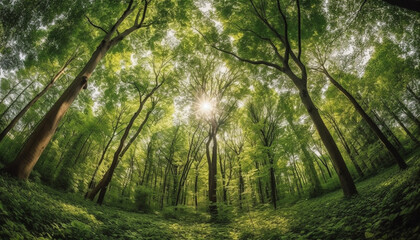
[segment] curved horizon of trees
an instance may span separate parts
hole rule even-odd
[[[172,206],[187,205],[209,210],[215,218],[225,205],[239,207],[269,204],[276,208],[282,200],[315,197],[340,187],[347,198],[358,193],[354,182],[374,174],[384,168],[396,163],[401,170],[409,167],[403,159],[420,145],[420,73],[419,69],[420,17],[418,10],[386,4],[393,1],[349,1],[342,3],[327,1],[242,0],[238,1],[172,1],[138,0],[101,2],[97,1],[28,2],[19,0],[0,2],[0,160],[4,171],[19,179],[34,179],[57,188],[78,193],[98,202],[131,204],[144,211]]]

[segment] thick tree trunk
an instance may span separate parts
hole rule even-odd
[[[32,133],[19,153],[13,162],[6,167],[6,171],[10,174],[20,179],[27,179],[42,153],[54,134],[57,127],[61,119],[77,96],[82,89],[82,88],[86,87],[87,81],[102,58],[103,58],[110,47],[110,43],[103,40],[95,51],[90,59],[83,69],[74,80],[48,112]]]
[[[133,0],[130,0],[129,4],[124,12],[106,34],[101,42],[92,55],[88,62],[70,85],[47,113],[30,136],[13,162],[6,166],[5,171],[19,179],[27,179],[42,153],[48,144],[54,134],[61,119],[67,111],[81,90],[87,86],[87,82],[94,70],[110,48],[118,43],[131,33],[142,27],[145,17],[149,1],[144,1],[144,6],[138,13],[134,25],[128,28],[123,32],[112,38],[117,29],[126,18],[134,11]],[[139,23],[140,12],[143,12]]]
[[[342,189],[345,196],[348,197],[357,194],[356,187],[350,174],[339,150],[335,142],[326,126],[321,117],[316,107],[308,94],[306,87],[298,89],[300,90],[300,97],[310,116],[326,148],[330,155],[336,171],[339,178]]]
[[[16,124],[30,108],[31,107],[45,94],[62,75],[69,64],[73,61],[74,57],[71,57],[64,65],[54,76],[41,92],[40,92],[22,109],[14,118],[8,125],[0,134],[0,143],[3,139],[7,134]]]
[[[368,124],[373,131],[381,141],[383,144],[387,149],[397,163],[401,170],[402,169],[406,169],[407,167],[406,163],[395,148],[389,141],[379,128],[375,123],[363,109],[353,96],[345,89],[330,75],[326,69],[324,69],[323,73],[325,74],[332,84],[344,94],[349,100],[355,108],[356,110]]]

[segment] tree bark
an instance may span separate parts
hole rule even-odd
[[[96,49],[87,63],[70,85],[47,113],[30,136],[13,162],[6,166],[5,171],[19,179],[27,179],[42,153],[50,141],[55,132],[60,121],[82,89],[87,87],[87,82],[93,72],[101,60],[105,56],[109,49],[120,42],[125,37],[142,26],[147,8],[148,1],[144,1],[143,15],[140,23],[136,21],[134,25],[112,39],[113,35],[124,20],[133,12],[134,8],[132,8],[133,0],[131,0],[127,8],[121,16],[111,28],[111,29],[105,36],[102,41]]]
[[[402,169],[406,169],[407,165],[396,149],[386,137],[375,123],[363,109],[353,96],[336,81],[328,72],[324,67],[323,72],[334,86],[342,92],[349,100],[352,104],[356,110],[361,116],[368,124],[372,130],[374,132],[384,145],[397,163],[401,170]]]
[[[344,194],[347,197],[357,194],[357,191],[352,178],[350,174],[339,150],[335,142],[320,115],[317,108],[316,108],[308,94],[306,87],[304,88],[300,88],[300,97],[308,112],[323,142],[333,161],[334,166],[340,181],[341,186]]]

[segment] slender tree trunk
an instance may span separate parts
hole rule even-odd
[[[2,104],[7,97],[15,90],[18,85],[20,85],[21,82],[19,81],[14,85],[13,85],[9,91],[4,95],[0,101],[0,104]]]
[[[194,200],[195,208],[197,211],[198,205],[198,179],[199,175],[198,173],[198,169],[196,169],[196,172],[194,184]]]
[[[102,187],[101,193],[103,196],[99,198],[97,203],[101,205],[106,192],[106,187],[108,186],[112,179],[113,174],[122,157],[139,134],[145,125],[149,118],[151,113],[156,105],[156,102],[152,101],[152,106],[147,112],[145,117],[136,132],[129,141],[124,148],[124,144],[135,121],[141,112],[146,102],[152,95],[161,85],[156,85],[151,92],[149,92],[143,100],[140,96],[140,102],[139,107],[130,120],[129,124],[127,126],[121,139],[120,138],[120,143],[114,155],[113,160],[110,167],[98,184],[87,196],[91,201]]]
[[[225,164],[222,164],[222,158],[219,153],[219,166],[221,174],[222,180],[222,190],[223,194],[222,198],[224,203],[228,202],[227,201],[226,181],[226,168]],[[223,159],[224,163],[226,160],[227,159]]]
[[[7,134],[16,124],[30,108],[31,107],[46,93],[48,89],[52,87],[55,82],[60,78],[69,64],[73,61],[74,57],[71,57],[64,65],[54,76],[41,92],[40,92],[22,109],[13,119],[7,126],[0,134],[0,143]]]
[[[275,174],[274,170],[273,163],[270,163],[270,177],[271,195],[271,199],[274,209],[278,208],[277,207],[277,194],[276,196],[277,189],[276,185]]]
[[[257,176],[257,186],[258,194],[260,197],[260,203],[263,204],[265,203],[264,195],[263,193],[263,189],[262,185],[261,178],[260,176]],[[258,162],[255,162],[258,174],[260,174],[259,166]]]
[[[211,170],[211,174],[209,180],[210,183],[209,188],[210,211],[210,212],[213,218],[214,217],[218,214],[217,207],[217,177],[216,179],[217,173],[217,150],[218,146],[217,144],[216,127],[215,123],[211,123],[213,124],[212,129],[213,129],[212,138],[213,147],[212,145],[211,165],[210,166]]]
[[[380,117],[378,113],[376,111],[372,110],[372,112],[375,118],[376,118],[380,125],[382,125],[385,130],[394,142],[396,146],[400,149],[404,150],[403,146],[399,140],[392,131],[386,123],[384,119]]]
[[[407,85],[407,89],[410,94],[416,99],[418,105],[420,105],[420,98],[412,89],[412,88]]]
[[[345,89],[328,73],[326,69],[324,69],[323,73],[325,74],[332,84],[344,94],[349,100],[352,103],[356,110],[368,124],[373,131],[381,141],[383,144],[387,149],[397,163],[401,170],[402,169],[406,169],[407,167],[406,163],[395,148],[389,141],[379,128],[375,123],[363,109],[353,96]]]
[[[26,90],[35,82],[33,81],[27,85],[19,94],[9,105],[5,110],[0,116],[0,120],[1,118],[2,120],[5,115],[9,110],[18,100],[23,93],[27,91]],[[0,139],[0,141],[2,140],[4,136]]]
[[[166,191],[167,180],[167,176],[169,171],[169,165],[167,165],[165,169],[165,173],[163,183],[162,191],[162,195],[160,201],[160,208],[163,209],[164,203],[164,199]]]
[[[408,108],[408,107],[404,106],[406,105],[398,99],[397,100],[397,101],[402,108],[403,110],[407,115],[417,126],[420,132],[420,123],[419,119],[415,116],[414,115]]]
[[[101,157],[95,169],[94,173],[93,173],[90,181],[88,187],[88,189],[90,189],[94,187],[94,180],[99,169],[105,157],[107,151],[109,147],[112,142],[112,141],[115,136],[116,128],[115,128],[103,151],[102,152]],[[87,198],[89,191],[87,191],[85,195],[85,198]]]
[[[239,192],[239,208],[242,209],[242,200],[243,196],[242,196],[244,192],[244,180],[242,174],[242,168],[240,162],[239,163],[239,190],[238,188]]]
[[[346,152],[354,166],[359,176],[363,178],[364,174],[353,155],[347,142],[336,121],[332,115],[327,114],[329,119],[332,121],[330,121],[336,131],[339,138]]]
[[[319,180],[318,175],[314,166],[313,161],[311,156],[306,148],[305,144],[301,141],[301,139],[305,139],[301,135],[299,131],[290,116],[287,116],[286,119],[293,131],[296,136],[299,143],[299,145],[304,155],[303,163],[305,167],[306,173],[308,174],[311,185],[310,195],[313,196],[319,195],[322,190],[321,184]]]
[[[79,150],[74,162],[74,165],[76,165],[83,150],[86,144],[90,138],[91,134],[90,132],[87,138],[86,138],[81,147],[80,150]]]
[[[388,106],[384,105],[384,106],[388,112],[397,122],[402,128],[404,131],[416,145],[419,145],[420,143],[419,141],[411,132],[405,125],[402,121],[393,111],[388,108]]]
[[[318,161],[316,161],[317,165],[321,172],[322,177],[324,181],[325,184],[327,181],[325,176],[324,171]]]

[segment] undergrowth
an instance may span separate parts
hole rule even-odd
[[[274,210],[267,206],[251,209],[245,208],[240,211],[229,206],[219,205],[219,218],[214,222],[206,212],[198,211],[191,207],[168,207],[159,212],[151,211],[148,207],[137,202],[136,208],[137,212],[131,212],[110,206],[99,206],[92,202],[84,200],[82,196],[72,193],[64,193],[45,186],[36,181],[18,181],[4,176],[0,176],[0,239],[420,239],[420,167],[418,155],[411,157],[409,170],[401,171],[395,166],[387,169],[374,176],[357,183],[359,195],[348,199],[344,198],[340,190],[328,193],[316,198],[282,203],[279,209]]]

